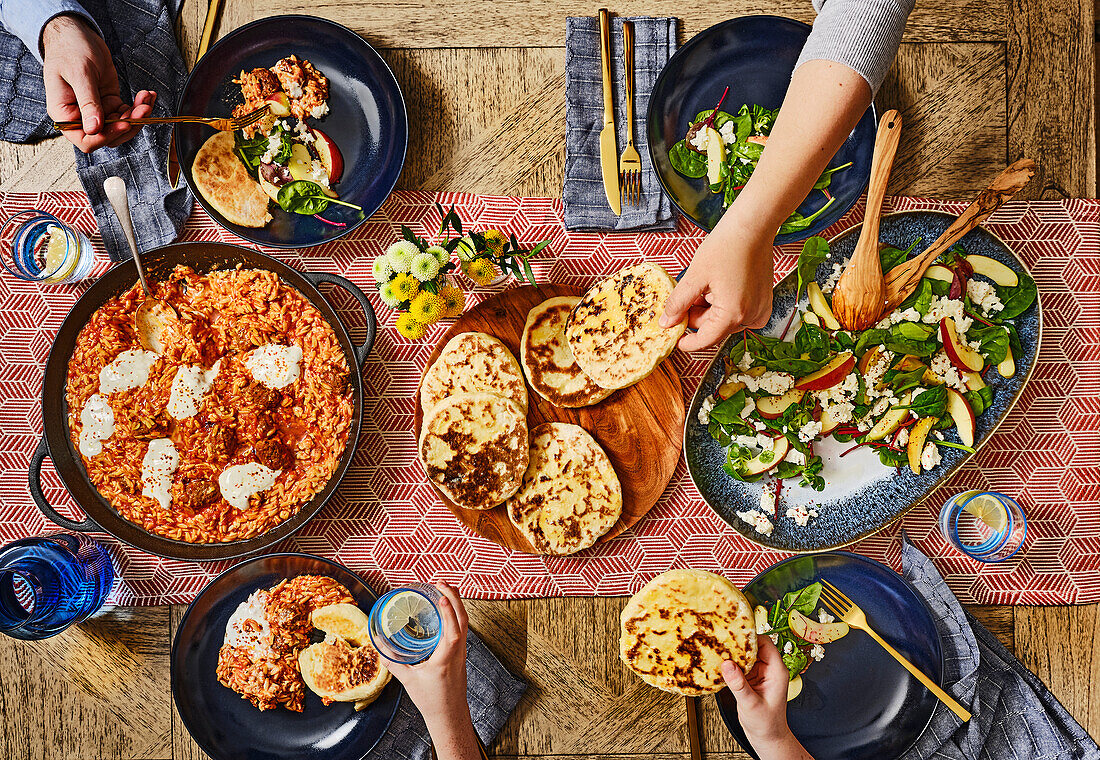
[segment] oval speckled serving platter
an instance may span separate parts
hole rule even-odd
[[[927,496],[974,454],[941,446],[942,464],[918,476],[904,468],[900,472],[882,465],[870,447],[859,449],[841,459],[838,455],[852,445],[827,438],[814,446],[824,461],[825,490],[820,492],[795,486],[793,478],[785,483],[771,534],[765,536],[737,516],[737,512],[759,508],[763,485],[738,481],[724,472],[725,452],[697,419],[702,401],[717,390],[723,379],[723,358],[742,335],[738,333],[725,340],[691,401],[685,424],[685,455],[690,475],[705,502],[738,532],[760,546],[797,553],[819,552],[843,547],[890,525]],[[1015,404],[1034,369],[1041,338],[1041,304],[1038,298],[1034,306],[1014,320],[1024,353],[1016,358],[1017,370],[1013,379],[1002,378],[994,368],[984,376],[993,391],[992,405],[977,419],[974,448],[979,451]],[[922,211],[889,214],[882,217],[880,241],[905,249],[916,238],[923,239],[917,250],[923,250],[948,227],[956,217],[942,212]],[[999,237],[981,227],[967,234],[961,242],[967,253],[992,257],[1019,272],[1027,272],[1026,266]],[[793,271],[774,287],[772,316],[761,334],[779,336],[795,308],[796,277]],[[852,255],[861,227],[856,226],[830,241],[831,257],[818,268],[817,281],[826,279],[834,262],[847,260]],[[819,514],[802,528],[784,514],[787,507],[810,504]],[[954,428],[944,431],[947,440],[959,442]]]

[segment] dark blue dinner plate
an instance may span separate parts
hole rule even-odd
[[[281,707],[261,712],[241,696],[218,682],[216,675],[218,656],[230,616],[254,591],[303,574],[325,575],[345,585],[362,609],[369,610],[377,597],[360,577],[338,563],[307,554],[272,554],[240,563],[215,578],[190,605],[177,630],[171,654],[171,684],[173,697],[182,722],[199,746],[215,760],[363,760],[387,729],[398,707],[403,689],[393,678],[375,702],[357,713],[351,703],[334,703],[326,708],[319,697],[307,689],[304,712],[296,713]]]
[[[345,235],[372,215],[392,192],[402,168],[409,139],[405,103],[397,82],[382,57],[364,40],[348,28],[326,19],[302,15],[284,15],[260,19],[235,30],[214,44],[191,72],[181,97],[178,113],[184,115],[227,116],[241,100],[239,87],[232,82],[242,71],[271,66],[291,53],[310,62],[329,79],[329,116],[309,122],[333,138],[344,158],[344,169],[340,181],[334,187],[342,199],[362,207],[361,211],[331,203],[323,216],[346,226],[332,226],[310,216],[285,212],[272,203],[269,208],[274,219],[263,228],[249,228],[230,223],[210,206],[196,189],[190,169],[198,149],[214,132],[208,127],[192,124],[177,125],[175,132],[176,150],[182,173],[198,202],[218,224],[248,241],[274,247],[307,247]]]
[[[815,760],[890,760],[903,754],[927,727],[937,703],[937,699],[865,633],[853,629],[847,636],[825,646],[825,659],[812,663],[803,676],[803,691],[787,705],[787,717],[791,730]],[[872,628],[936,683],[942,685],[942,643],[929,607],[900,575],[878,562],[846,551],[793,557],[770,567],[751,581],[743,591],[753,605],[770,603],[788,593],[820,580],[828,580],[863,609]],[[727,688],[716,694],[721,716],[739,743],[754,757],[759,757],[750,745],[737,719],[736,702]]]
[[[735,18],[710,27],[693,37],[671,58],[659,75],[650,98],[647,117],[647,132],[651,159],[663,188],[680,211],[700,228],[710,232],[723,214],[721,194],[710,193],[705,179],[692,179],[679,174],[669,162],[668,150],[684,136],[695,114],[715,107],[726,86],[730,88],[722,110],[735,114],[743,103],[773,109],[782,105],[796,62],[811,28],[805,23],[777,16],[759,15]],[[853,161],[853,166],[834,174],[829,191],[837,200],[806,230],[777,236],[776,245],[808,238],[836,222],[852,207],[867,187],[876,129],[874,106],[870,107],[828,166],[837,166]],[[814,190],[798,210],[807,216],[827,202],[822,192]]]

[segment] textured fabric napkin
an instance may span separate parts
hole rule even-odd
[[[570,230],[672,230],[676,224],[676,215],[668,198],[662,190],[650,160],[645,126],[650,94],[660,72],[676,49],[677,18],[632,17],[635,33],[635,87],[633,139],[642,161],[640,207],[623,204],[621,217],[616,217],[607,202],[601,174],[599,134],[603,126],[603,106],[599,20],[594,17],[568,17],[566,34],[566,161],[563,194],[565,227]],[[612,17],[612,69],[618,152],[626,146],[625,87],[623,53],[622,18]]]
[[[942,704],[938,704],[929,725],[913,747],[903,756],[903,760],[1100,760],[1100,748],[1035,675],[1028,671],[994,636],[963,609],[929,559],[913,546],[903,534],[902,558],[903,573],[929,605],[944,643],[944,681],[949,692],[973,713],[970,721],[965,724]]]
[[[511,674],[475,633],[469,631],[467,639],[467,670],[468,688],[467,695],[474,727],[483,744],[488,745],[495,739],[526,689],[526,683]],[[368,756],[369,760],[427,760],[430,756],[430,739],[422,716],[407,695],[403,695],[401,702],[390,726]]]
[[[113,175],[123,178],[128,187],[134,230],[141,251],[174,241],[193,206],[191,195],[185,186],[171,189],[165,174],[171,131],[171,125],[145,126],[132,140],[117,148],[103,148],[86,155],[76,150],[77,173],[90,200],[109,256],[116,262],[130,258],[129,246],[102,190],[103,180]],[[81,0],[81,5],[95,19],[112,53],[124,101],[131,99],[134,92],[144,89],[158,92],[152,116],[172,116],[187,73],[173,33],[174,9],[164,0]],[[16,37],[0,28],[0,140],[30,143],[56,134],[46,111],[41,64]]]

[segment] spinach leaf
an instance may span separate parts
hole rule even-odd
[[[806,240],[796,263],[797,280],[796,301],[809,283],[815,279],[817,269],[821,263],[825,261],[829,253],[829,245],[825,238],[818,236],[813,236]]]
[[[898,373],[892,378],[888,378],[887,381],[891,386],[895,394],[897,394],[914,387],[919,386],[927,368],[923,365],[907,372]]]
[[[769,135],[778,114],[778,109],[770,110],[754,104],[752,107],[752,122],[754,133],[761,135]]]
[[[804,216],[796,211],[788,218],[780,228],[779,234],[786,234],[801,231],[811,226],[817,218],[829,208],[835,201],[837,197],[833,196],[828,200],[826,204],[819,209],[808,216]]]
[[[942,385],[928,389],[921,393],[906,406],[897,407],[904,409],[908,409],[918,417],[941,417],[946,413],[947,387]]]
[[[932,286],[932,281],[927,279],[922,279],[916,292],[916,299],[913,307],[922,317],[928,314],[930,309],[934,293]]]
[[[694,151],[687,147],[686,140],[680,140],[672,146],[669,152],[669,160],[675,170],[685,176],[692,178],[700,178],[707,175],[707,158],[703,155]]]
[[[780,358],[765,360],[765,367],[770,371],[785,372],[798,377],[806,375],[816,371],[822,367],[827,362],[827,358],[819,361],[809,359],[782,357]]]
[[[851,333],[842,330],[836,332],[832,337],[833,342],[835,349],[838,353],[846,351],[853,351],[856,344],[856,342]]]
[[[754,142],[738,142],[733,145],[730,154],[730,159],[738,158],[746,160],[754,164],[758,162],[764,148],[764,146]]]
[[[815,582],[798,591],[789,592],[783,597],[782,604],[785,611],[796,610],[807,616],[811,615],[818,606],[822,588],[821,582]]]
[[[1004,307],[996,316],[1000,319],[1010,319],[1018,316],[1030,308],[1037,298],[1037,290],[1035,282],[1031,276],[1025,272],[1019,272],[1019,284],[1012,287],[995,285],[995,288]]]
[[[1008,332],[1005,328],[995,325],[987,326],[976,322],[968,331],[966,335],[969,340],[975,340],[980,342],[979,352],[986,358],[988,364],[998,364],[1006,358],[1010,343],[1010,337]]]
[[[284,185],[279,191],[277,198],[278,205],[285,211],[306,215],[318,214],[327,209],[330,202],[362,210],[359,206],[326,196],[323,186],[316,183],[304,180],[298,180]]]
[[[981,415],[992,403],[992,386],[985,386],[979,389],[968,391],[965,396],[971,406],[976,417]]]
[[[883,272],[887,272],[895,266],[905,261],[920,243],[923,238],[917,238],[906,249],[902,250],[892,246],[884,246],[880,248],[879,254],[881,267]]]
[[[710,412],[710,418],[722,424],[728,424],[741,421],[740,415],[744,408],[746,403],[746,396],[743,388],[729,398],[715,405]]]
[[[936,331],[933,326],[921,323],[904,321],[894,325],[890,329],[891,337],[917,341],[922,341],[927,339]]]
[[[938,344],[932,337],[935,331],[934,326],[911,322],[902,322],[892,326],[889,330],[888,336],[883,342],[886,348],[897,353],[910,354],[920,357],[928,357],[935,353],[938,348]]]
[[[728,355],[730,364],[729,366],[734,367],[740,363],[746,353],[747,347],[747,336],[743,335],[742,339],[733,342]]]
[[[805,651],[797,645],[798,644],[791,639],[792,645],[790,653],[782,653],[782,661],[787,668],[791,679],[800,674],[808,665],[809,659]],[[784,636],[781,634],[779,646],[781,651],[786,648],[783,640]]]
[[[878,447],[876,451],[881,463],[886,466],[893,467],[900,467],[905,466],[908,462],[906,452],[886,447]]]
[[[823,190],[830,186],[833,174],[850,168],[854,163],[849,162],[839,166],[826,169],[815,183],[812,189]]]
[[[809,359],[816,362],[824,360],[829,355],[829,337],[826,331],[815,325],[803,323],[795,336],[794,343],[796,351],[801,355],[808,355]]]
[[[1010,323],[1002,325],[1007,330],[1009,338],[1009,342],[1014,358],[1022,357],[1023,353],[1022,345],[1020,341],[1018,333],[1014,325]]]
[[[861,357],[869,348],[878,345],[884,345],[890,338],[890,330],[879,328],[872,328],[863,331],[856,342],[854,350],[855,354]]]

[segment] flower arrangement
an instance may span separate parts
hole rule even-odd
[[[406,225],[401,228],[401,238],[374,260],[372,272],[382,300],[388,307],[399,312],[396,326],[401,335],[411,340],[418,340],[424,336],[428,327],[442,319],[455,319],[464,311],[465,299],[463,290],[453,283],[452,273],[460,271],[477,286],[490,285],[503,275],[512,275],[520,282],[536,283],[528,259],[545,248],[549,241],[540,242],[529,251],[523,249],[514,236],[492,229],[481,232],[463,232],[462,222],[452,207],[448,210],[436,203],[442,219],[435,242],[416,236]]]

